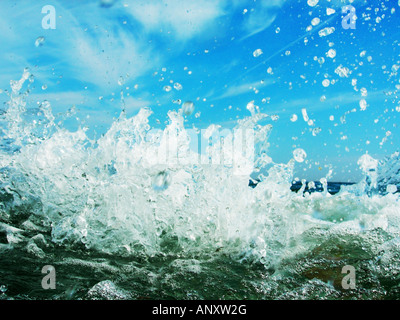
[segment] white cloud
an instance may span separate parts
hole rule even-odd
[[[214,20],[224,14],[222,7],[225,1],[202,0],[194,1],[168,0],[156,0],[152,1],[138,0],[127,2],[127,11],[131,13],[137,21],[139,21],[148,32],[160,32],[161,28],[165,32],[170,32],[179,40],[186,40],[198,35],[213,26]]]
[[[281,8],[285,1],[286,0],[265,0],[263,1],[255,2],[255,9],[247,13],[243,28],[243,29],[246,34],[239,40],[244,40],[261,32],[268,28],[276,19],[276,13],[277,9]]]
[[[231,86],[221,95],[217,97],[212,99],[213,100],[217,100],[225,98],[232,97],[240,95],[247,93],[251,93],[253,91],[251,90],[259,89],[266,86],[273,84],[273,80],[269,80],[267,81],[263,81],[262,83],[259,81],[237,85],[235,86]]]

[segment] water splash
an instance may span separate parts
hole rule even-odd
[[[395,237],[400,227],[398,216],[398,193],[378,193],[379,185],[399,185],[392,177],[397,177],[398,153],[381,165],[369,155],[364,155],[358,162],[367,177],[357,185],[344,188],[335,196],[329,195],[326,178],[321,179],[322,193],[303,193],[307,184],[304,180],[302,189],[296,193],[290,191],[296,162],[303,162],[307,156],[304,150],[296,149],[289,163],[276,163],[268,156],[270,124],[259,124],[269,118],[253,104],[249,106],[250,116],[238,121],[236,130],[254,129],[254,171],[248,169],[249,159],[236,153],[241,171],[238,175],[233,165],[213,161],[233,153],[228,142],[240,138],[234,134],[228,135],[209,146],[207,155],[197,153],[190,149],[191,136],[185,127],[183,113],[168,111],[169,124],[162,130],[154,131],[149,125],[150,109],[144,108],[135,116],[129,119],[123,112],[103,136],[95,141],[89,139],[84,128],[72,132],[56,125],[50,104],[44,100],[39,108],[41,120],[23,121],[31,111],[26,105],[26,93],[19,92],[30,74],[26,69],[21,80],[11,82],[12,90],[3,121],[8,124],[3,129],[4,138],[18,149],[1,148],[0,195],[2,200],[0,214],[9,246],[25,247],[28,252],[42,259],[49,247],[77,248],[120,256],[141,255],[152,256],[178,254],[187,258],[223,252],[239,263],[260,263],[266,268],[279,269],[285,261],[312,252],[332,236],[358,235],[368,244],[375,246],[368,234],[378,227]],[[164,162],[159,159],[170,147],[177,151]],[[249,187],[248,182],[255,171],[259,182],[255,188]],[[210,139],[218,128],[213,125],[206,134]]]

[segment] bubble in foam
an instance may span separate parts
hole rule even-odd
[[[169,173],[165,171],[161,171],[154,177],[153,182],[153,189],[157,191],[162,191],[167,189],[170,184],[171,180]]]
[[[388,193],[393,193],[397,192],[397,186],[392,184],[388,184],[390,185],[387,185],[386,190]]]
[[[296,161],[300,163],[304,162],[304,160],[305,160],[307,156],[306,152],[302,149],[300,148],[298,148],[293,151],[293,155],[295,160]]]

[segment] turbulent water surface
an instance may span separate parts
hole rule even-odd
[[[250,173],[243,170],[238,175],[234,166],[207,164],[203,161],[189,161],[200,156],[190,149],[189,136],[184,126],[185,110],[168,112],[169,124],[156,134],[152,134],[148,121],[152,110],[144,109],[130,119],[122,113],[105,135],[94,141],[87,137],[85,128],[72,132],[55,123],[49,102],[32,109],[25,105],[29,90],[23,89],[32,79],[28,69],[20,80],[13,81],[8,103],[1,117],[3,130],[0,158],[1,163],[0,180],[0,282],[2,299],[362,299],[398,299],[400,292],[400,220],[397,188],[399,155],[395,154],[383,161],[377,161],[366,153],[358,162],[366,177],[356,184],[329,184],[326,178],[317,183],[293,182],[293,169],[300,160],[298,154],[286,164],[274,163],[267,155],[269,126],[259,123],[266,116],[253,110],[250,116],[238,121],[236,129],[254,129],[257,168],[265,172],[257,182],[249,186]],[[41,269],[46,265],[52,265],[56,271],[56,290],[43,290]],[[342,268],[348,264],[356,269],[356,287],[351,290],[344,290]],[[166,144],[177,146],[176,161],[159,162],[159,155],[167,148]],[[236,165],[246,168],[247,158],[237,154]],[[219,155],[210,148],[209,159]]]

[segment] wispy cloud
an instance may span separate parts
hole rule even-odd
[[[265,30],[275,21],[277,9],[281,8],[285,2],[284,0],[272,0],[270,1],[265,1],[255,2],[255,8],[248,13],[245,19],[244,23],[243,28],[245,35],[239,39],[240,42],[255,35]]]
[[[152,1],[136,0],[128,2],[126,8],[127,12],[131,13],[135,19],[139,21],[148,32],[160,32],[160,30],[171,33],[173,37],[175,37],[180,40],[186,40],[203,33],[206,29],[212,27],[214,20],[224,14],[223,7],[224,1],[203,0],[182,2],[181,0],[158,0]]]
[[[264,80],[263,82],[257,81],[254,82],[237,85],[233,85],[227,88],[225,92],[221,95],[211,99],[212,101],[232,97],[238,96],[243,94],[250,93],[250,92],[261,88],[272,84],[274,80]]]

